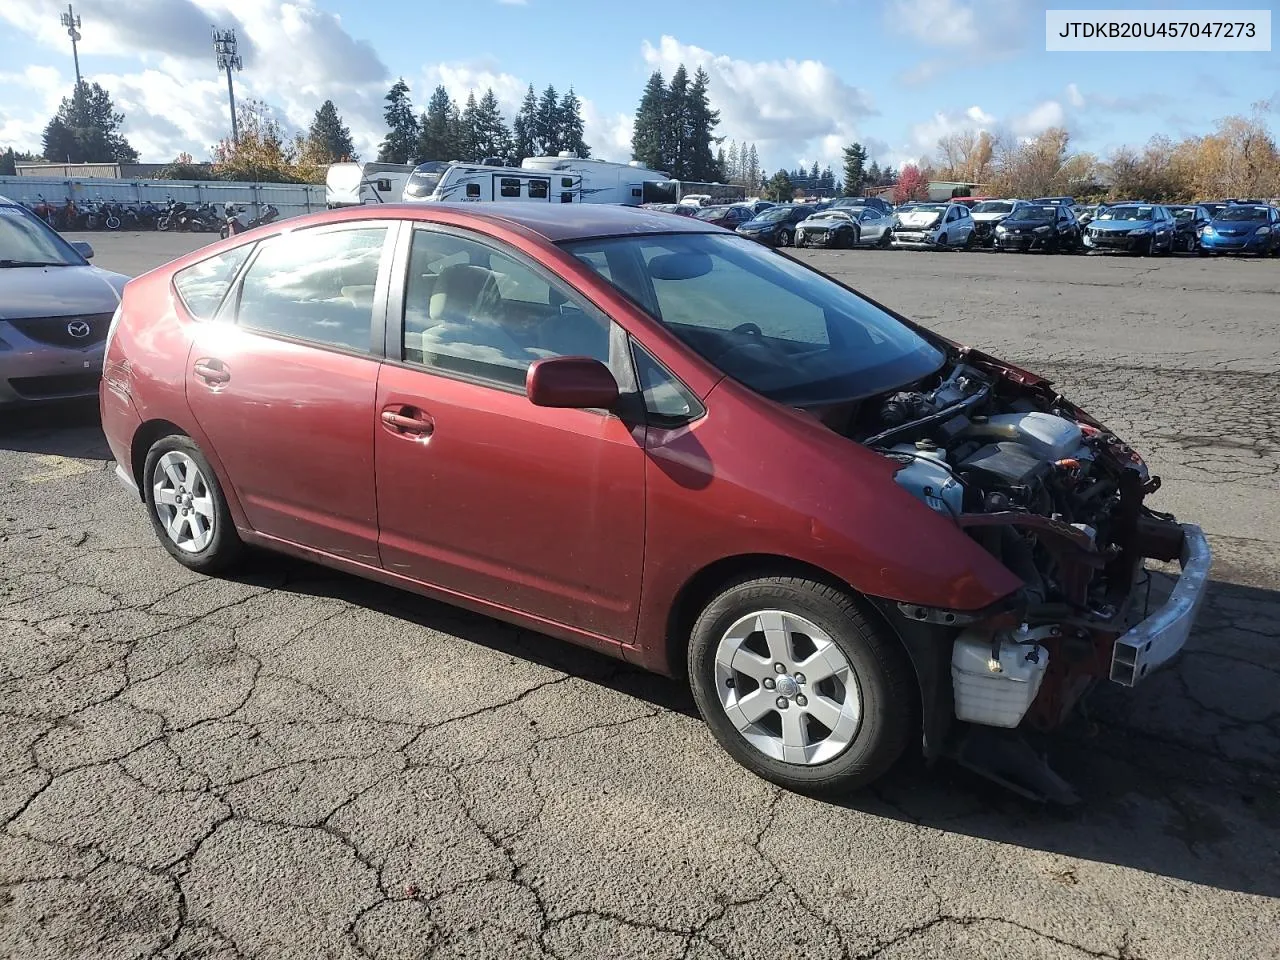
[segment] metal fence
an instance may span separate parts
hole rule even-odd
[[[162,207],[171,199],[192,205],[206,202],[217,205],[232,202],[251,210],[256,217],[266,204],[275,205],[283,218],[325,209],[325,189],[324,185],[139,179],[131,180],[88,178],[0,176],[0,195],[27,205],[38,203],[42,199],[58,207],[70,199],[78,204],[88,201],[101,201],[131,204],[150,202]]]

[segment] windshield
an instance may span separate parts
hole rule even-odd
[[[1266,221],[1267,213],[1265,209],[1258,207],[1251,207],[1229,206],[1222,210],[1216,218],[1222,221]]]
[[[442,171],[424,172],[415,171],[408,178],[404,191],[408,196],[423,197],[431,195],[437,187],[443,175]]]
[[[82,265],[86,262],[50,229],[20,207],[0,204],[0,267],[11,266],[59,266]]]
[[[1098,215],[1096,219],[1104,221],[1113,220],[1138,221],[1149,221],[1153,219],[1153,207],[1125,206],[1111,207]]]
[[[912,330],[862,298],[792,260],[738,236],[715,234],[650,234],[636,236],[575,241],[562,246],[589,265],[721,371],[771,399],[797,406],[815,405],[874,395],[919,379],[941,367],[945,354]]]
[[[1042,205],[1030,205],[1022,207],[1011,214],[1010,220],[1023,220],[1030,221],[1053,220],[1057,215],[1057,206],[1044,204]]]
[[[940,213],[946,209],[945,205],[939,204],[915,204],[901,211],[905,213],[925,212],[932,213]]]
[[[976,214],[1010,213],[1013,209],[1013,204],[1010,202],[996,201],[980,202],[974,206],[972,212]]]
[[[758,214],[755,219],[762,222],[775,222],[785,220],[788,218],[793,208],[788,206],[775,206]]]
[[[1196,209],[1192,207],[1169,208],[1177,221],[1181,222],[1193,219],[1196,214]]]
[[[710,220],[718,218],[727,213],[728,208],[724,206],[701,207],[695,215],[698,220]]]

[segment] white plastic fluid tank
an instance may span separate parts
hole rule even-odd
[[[993,644],[991,635],[970,628],[953,643],[952,675],[956,717],[961,720],[986,725],[1010,728],[1018,726],[1037,694],[1048,665],[1048,650],[1041,646],[1016,644],[1008,641],[1000,643],[998,661],[993,662]],[[992,669],[996,662],[999,667],[998,671]]]

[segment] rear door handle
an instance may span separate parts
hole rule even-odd
[[[411,407],[402,406],[386,409],[381,412],[382,422],[394,432],[401,435],[410,435],[418,437],[425,437],[430,435],[434,428],[434,422],[430,416],[424,412]]]
[[[214,359],[201,359],[196,361],[193,367],[194,374],[208,384],[223,384],[231,380],[231,375],[221,361]]]

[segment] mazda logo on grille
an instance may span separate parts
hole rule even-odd
[[[82,320],[76,320],[67,324],[66,328],[69,335],[76,338],[81,339],[88,337],[91,332],[90,324]]]

